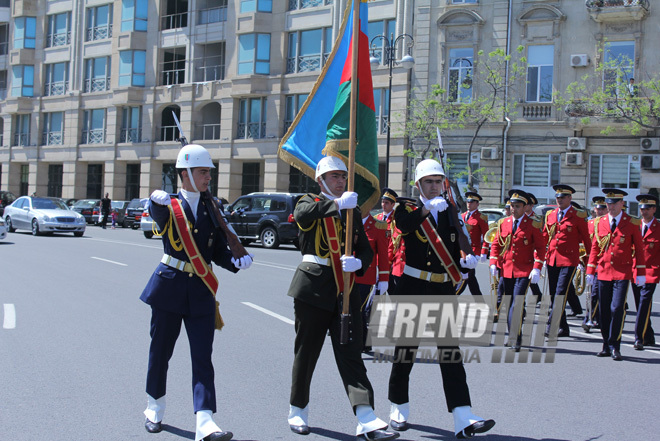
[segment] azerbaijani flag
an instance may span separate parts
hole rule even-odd
[[[360,25],[358,52],[358,92],[354,191],[358,193],[358,203],[362,208],[374,206],[380,195],[378,170],[377,132],[373,88],[369,58],[369,41],[367,35],[367,21],[368,5],[366,0],[353,0],[347,4],[343,19],[333,49],[320,74],[311,92],[290,128],[281,141],[278,152],[280,158],[314,179],[316,165],[323,156],[330,155],[336,156],[348,163],[350,114],[350,101],[352,77],[353,29],[353,1],[360,1],[359,15]]]

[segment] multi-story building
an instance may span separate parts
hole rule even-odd
[[[115,200],[146,196],[155,188],[174,190],[178,184],[173,165],[180,146],[173,113],[179,118],[188,141],[207,146],[217,166],[213,192],[230,200],[253,190],[306,191],[311,181],[277,157],[277,146],[312,88],[329,54],[348,0],[115,0],[0,0],[0,155],[0,187],[21,194],[35,193],[72,198],[98,197],[107,190]],[[650,131],[634,137],[619,129],[614,137],[600,134],[607,121],[572,119],[553,102],[553,92],[562,91],[605,57],[598,49],[606,39],[632,59],[631,76],[651,76],[660,71],[660,60],[652,49],[660,34],[656,12],[648,0],[397,0],[373,0],[369,8],[369,37],[408,34],[414,38],[412,71],[395,64],[390,88],[388,66],[382,65],[373,70],[382,177],[389,158],[389,187],[409,195],[409,171],[413,163],[404,150],[416,147],[402,129],[411,96],[419,99],[436,83],[452,91],[452,83],[464,84],[477,51],[523,47],[528,60],[527,77],[509,92],[518,103],[508,128],[505,120],[488,122],[481,132],[471,158],[465,153],[471,127],[442,133],[455,174],[469,161],[494,177],[478,188],[490,204],[499,203],[504,192],[513,185],[534,192],[542,202],[552,199],[551,185],[560,181],[578,188],[577,200],[583,202],[609,184],[623,188],[633,195],[660,187],[656,162],[642,159],[653,155],[659,134]],[[459,102],[481,92],[479,84],[443,98]],[[385,46],[380,39],[373,55],[382,59]],[[387,124],[392,120],[389,156],[386,151]],[[641,148],[642,139],[650,139],[651,150]],[[409,49],[404,41],[397,56]]]

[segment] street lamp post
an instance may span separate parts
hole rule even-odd
[[[372,55],[370,59],[372,70],[377,68],[380,64],[380,59],[375,55],[376,46],[374,42],[380,39],[384,42],[383,59],[382,64],[388,66],[389,72],[388,103],[387,122],[385,178],[382,187],[388,187],[389,171],[390,147],[391,108],[392,80],[393,69],[395,65],[401,65],[407,69],[411,69],[414,64],[414,59],[409,53],[414,43],[414,39],[408,34],[402,34],[394,38],[394,34],[390,34],[389,40],[385,35],[379,35],[373,38],[370,43],[372,50]],[[408,37],[409,41],[407,47],[408,51],[400,60],[396,61],[397,45],[400,40],[404,40]]]

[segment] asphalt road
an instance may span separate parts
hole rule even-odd
[[[64,235],[34,237],[26,233],[13,233],[0,243],[0,324],[0,440],[185,440],[195,438],[188,345],[183,329],[170,365],[164,433],[148,434],[143,427],[150,309],[137,298],[163,253],[158,239],[146,240],[139,231],[89,227],[83,239]],[[653,423],[660,413],[659,346],[640,352],[632,350],[632,332],[635,315],[632,309],[627,316],[622,345],[623,363],[593,356],[601,347],[599,334],[585,334],[579,326],[581,319],[570,319],[572,338],[560,339],[554,363],[491,363],[492,356],[500,347],[480,348],[476,359],[466,364],[474,413],[498,422],[484,440],[615,440],[652,439],[658,435]],[[256,258],[253,268],[235,275],[219,269],[219,297],[226,327],[215,336],[214,355],[218,409],[215,419],[222,428],[234,432],[236,440],[353,440],[356,423],[336,369],[328,339],[313,378],[310,412],[311,435],[303,438],[289,432],[287,417],[294,334],[292,300],[285,294],[301,254],[291,246],[267,251],[257,245],[249,248]],[[411,376],[411,430],[402,434],[401,440],[454,440],[452,415],[447,413],[438,366],[418,363]],[[364,356],[375,393],[377,415],[388,420],[387,385],[391,366]],[[487,290],[487,267],[480,263],[477,274]],[[656,299],[654,309],[660,309],[660,300]],[[656,329],[660,322],[655,312]]]

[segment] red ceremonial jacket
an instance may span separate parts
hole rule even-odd
[[[364,229],[374,254],[374,258],[368,268],[362,276],[356,277],[355,283],[369,285],[374,285],[377,281],[389,281],[389,276],[390,268],[388,256],[388,236],[387,223],[380,221],[376,221],[370,214],[364,224]],[[378,268],[378,279],[376,276],[376,268]]]
[[[591,241],[589,233],[589,229],[586,219],[587,213],[581,210],[579,212],[575,207],[570,206],[560,223],[556,222],[560,211],[559,208],[547,212],[543,232],[544,239],[548,245],[546,255],[546,260],[547,264],[557,267],[575,267],[580,263],[579,254],[579,244],[583,242],[588,254],[591,248]]]
[[[611,233],[608,215],[598,217],[595,221],[594,235],[586,274],[598,274],[598,279],[603,281],[624,280],[632,280],[634,268],[637,275],[645,275],[645,259],[640,227],[640,220],[623,212],[619,223],[615,231]]]
[[[497,265],[501,256],[500,276],[508,278],[528,277],[533,268],[541,270],[545,258],[546,244],[541,229],[542,223],[524,215],[519,220],[518,228],[512,236],[512,230],[515,219],[511,216],[506,218],[500,223],[496,237],[491,246],[490,264]],[[509,241],[508,246],[505,244]]]
[[[466,212],[461,215],[463,220],[467,227],[471,242],[473,253],[477,257],[488,252],[488,244],[482,247],[483,243],[483,237],[488,230],[488,219],[487,215],[481,213],[476,209],[468,219],[467,217],[470,212]]]
[[[405,246],[401,231],[396,227],[394,219],[394,209],[390,214],[386,221],[388,226],[388,256],[392,275],[399,277],[403,276],[403,270],[405,266]],[[380,212],[376,217],[377,220],[383,221],[384,213]]]
[[[644,257],[646,264],[646,283],[660,283],[660,221],[654,218],[650,224],[647,233],[642,237],[644,250]],[[635,271],[635,276],[642,275],[637,271]],[[640,228],[640,232],[643,227],[643,222]]]

